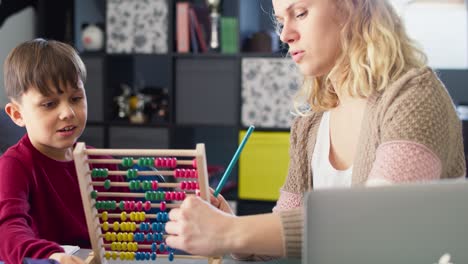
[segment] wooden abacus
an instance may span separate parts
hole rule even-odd
[[[73,153],[92,249],[92,251],[84,262],[97,264],[106,263],[108,259],[133,260],[156,260],[163,256],[169,257],[170,262],[174,259],[206,259],[211,264],[222,264],[222,258],[187,255],[174,255],[163,242],[164,222],[168,220],[166,208],[178,207],[186,195],[194,195],[192,191],[208,202],[210,197],[205,149],[204,144],[197,144],[196,149],[165,149],[155,150],[133,149],[86,149],[85,143],[79,142],[76,146]],[[152,176],[157,175],[197,179],[197,182],[159,183],[155,181],[144,181],[134,180],[138,177]],[[121,164],[130,168],[126,171],[99,169],[90,170],[90,164]],[[104,181],[93,181],[93,178],[105,178],[113,175],[124,175],[133,180],[129,182],[112,182],[108,179]],[[141,198],[147,201],[97,201],[96,197],[108,197],[137,199]],[[144,190],[146,193],[120,192],[107,192],[111,187],[127,187],[131,190]],[[131,167],[135,164],[158,169],[157,171],[139,171]],[[180,188],[182,192],[168,192],[156,191],[159,187],[166,188]],[[89,156],[111,156],[116,158],[110,159],[90,159]],[[145,214],[152,208],[161,208],[157,214]],[[94,190],[94,186],[104,186],[106,192],[98,192]],[[122,222],[108,223],[107,218],[120,218]],[[179,201],[179,203],[165,204],[166,199]],[[192,166],[194,169],[177,169],[178,166]],[[156,219],[157,222],[150,223],[142,222],[146,219]],[[121,214],[107,212],[106,211],[120,209]],[[103,234],[102,230],[107,231],[111,229],[124,232],[107,232]],[[154,242],[150,245],[146,244],[139,246],[138,242]],[[130,156],[141,157],[137,160],[133,160]],[[104,243],[104,239],[113,243]],[[147,252],[138,252],[143,248]],[[184,190],[188,190],[192,192],[187,194]],[[138,229],[140,233],[132,233]],[[129,218],[130,222],[124,222]],[[135,208],[139,212],[134,212]]]

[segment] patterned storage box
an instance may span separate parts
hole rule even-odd
[[[106,21],[107,53],[167,53],[168,49],[168,5],[167,0],[107,0],[107,16]]]
[[[289,128],[293,117],[292,113],[293,107],[292,99],[294,95],[298,90],[302,79],[293,61],[289,59],[279,58],[245,58],[242,61],[242,122],[244,126],[254,125],[258,127],[271,128]]]

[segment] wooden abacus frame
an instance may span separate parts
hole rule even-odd
[[[200,197],[206,201],[210,201],[210,195],[208,181],[208,177],[205,148],[204,144],[197,144],[195,149],[160,149],[156,150],[136,149],[87,149],[83,142],[76,143],[76,145],[73,153],[85,215],[91,243],[92,251],[84,262],[91,264],[99,264],[108,263],[104,256],[104,244],[97,210],[95,207],[96,201],[91,197],[91,193],[94,189],[89,164],[97,161],[91,160],[87,157],[91,155],[100,156],[125,156],[156,157],[165,157],[169,156],[176,157],[194,157],[196,161],[196,168],[198,175],[198,182],[200,193]],[[178,255],[174,258],[201,259],[199,258],[207,259],[209,264],[222,264],[222,257],[207,257],[188,255]],[[103,160],[96,163],[121,163],[117,160]],[[113,193],[113,195],[118,195],[118,193]]]

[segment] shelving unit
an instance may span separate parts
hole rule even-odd
[[[169,6],[167,31],[169,52],[162,54],[106,54],[105,49],[101,52],[85,52],[81,44],[81,24],[86,23],[106,24],[106,1],[98,0],[75,0],[75,45],[88,69],[88,79],[86,85],[88,100],[88,125],[82,139],[90,145],[98,147],[124,148],[130,146],[141,148],[186,148],[200,142],[206,143],[208,163],[214,167],[226,167],[237,147],[239,134],[245,127],[241,122],[242,59],[247,58],[280,58],[285,57],[284,53],[250,53],[242,50],[243,44],[251,33],[263,30],[274,30],[270,16],[264,13],[272,11],[271,0],[224,0],[221,11],[222,16],[236,17],[238,21],[238,34],[240,52],[233,54],[223,54],[214,52],[204,53],[176,53],[175,3],[183,1],[167,0]],[[166,122],[151,122],[143,124],[135,124],[115,118],[113,98],[120,94],[119,87],[122,82],[132,86],[143,82],[144,86],[168,88],[169,94],[169,115]],[[288,131],[288,128],[258,127],[259,130]],[[238,199],[236,187],[226,195],[230,199]],[[237,183],[238,171],[236,167],[232,172],[231,179],[233,183]],[[191,0],[192,5],[204,4],[203,0]],[[272,203],[267,201],[265,207],[271,209]]]

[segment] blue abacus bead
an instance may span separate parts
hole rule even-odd
[[[153,237],[152,233],[148,233],[147,232],[146,239],[148,242],[152,242],[153,241]]]
[[[170,252],[168,256],[169,261],[171,261],[171,263],[174,259],[174,253],[172,252]]]
[[[157,251],[157,243],[152,243],[151,247],[151,251],[153,252]]]
[[[154,252],[152,252],[151,255],[151,260],[154,260],[152,261],[156,260],[157,256],[158,255]]]
[[[161,222],[161,212],[158,212],[156,215],[156,221]]]
[[[153,242],[154,241],[158,241],[158,237],[159,239],[158,234],[159,233],[154,232],[152,235]]]
[[[163,222],[167,222],[169,219],[168,214],[169,213],[165,212],[164,212],[163,216],[164,214],[164,218]]]
[[[165,223],[162,223],[161,226],[161,232],[165,232]]]
[[[151,256],[152,255],[148,252],[146,252],[145,255],[146,260],[150,260]]]
[[[154,231],[152,232],[157,231],[158,227],[158,223],[157,222],[153,222],[151,225],[151,230]]]
[[[138,260],[136,261],[140,260],[140,252],[135,252],[135,260]]]
[[[163,243],[162,242],[159,246],[159,248],[160,252],[164,252],[165,250],[165,244]]]

